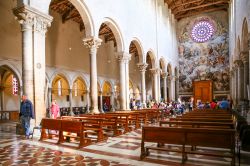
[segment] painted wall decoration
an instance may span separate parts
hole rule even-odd
[[[192,85],[193,80],[203,80],[208,79],[213,80],[213,85],[214,91],[229,91],[229,56],[228,31],[227,24],[229,23],[224,23],[209,16],[204,16],[180,22],[178,26],[183,28],[179,28],[178,32],[179,42],[179,64],[180,70],[179,87],[180,93],[185,92],[193,92]]]

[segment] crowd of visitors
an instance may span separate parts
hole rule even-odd
[[[158,103],[153,100],[149,100],[146,104],[146,108],[148,108],[157,109],[157,108],[165,110],[166,112],[171,114],[172,115],[180,115],[182,114],[186,111],[192,111],[194,107],[194,101],[191,99],[189,102],[181,101],[179,98],[178,101],[164,102],[162,101]],[[224,99],[220,101],[218,101],[215,99],[214,99],[210,102],[201,102],[199,99],[195,105],[195,108],[202,109],[229,109],[231,108],[231,104],[229,100]],[[142,108],[142,105],[140,101],[132,100],[131,99],[130,105],[130,109],[133,110],[138,110]]]

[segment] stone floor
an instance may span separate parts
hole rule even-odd
[[[56,140],[44,141],[42,142],[38,141],[39,136],[39,132],[37,132],[38,136],[33,139],[26,140],[22,138],[22,136],[15,134],[15,123],[0,123],[0,165],[6,166],[9,165],[17,166],[34,165],[63,165],[67,166],[71,165],[104,166],[123,166],[127,165],[142,166],[167,165],[181,165],[181,155],[173,152],[166,152],[152,151],[149,156],[142,161],[139,160],[140,152],[141,130],[137,130],[117,137],[109,137],[106,142],[97,143],[80,149],[77,148],[77,144],[71,143],[65,143],[59,146],[56,144]],[[188,166],[195,165],[209,166],[212,165],[225,166],[230,165],[231,159],[196,155],[189,155],[188,160],[184,165]],[[241,156],[241,165],[243,166],[250,165],[250,153],[242,151]],[[202,151],[207,151],[210,149],[204,149],[203,147]],[[238,165],[238,158],[236,161],[236,165]],[[172,148],[178,148],[177,146]]]

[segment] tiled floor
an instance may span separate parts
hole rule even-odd
[[[181,155],[173,152],[165,152],[151,151],[150,155],[142,161],[139,160],[140,152],[141,130],[137,130],[118,137],[111,137],[105,142],[95,144],[79,149],[78,149],[76,144],[70,143],[65,143],[60,146],[56,145],[56,140],[39,142],[37,136],[32,140],[25,140],[20,136],[15,134],[15,124],[5,123],[6,124],[0,123],[0,165],[13,165],[17,166],[28,165],[79,165],[97,166],[99,165],[103,166],[113,165],[120,166],[131,165],[138,166],[171,165],[181,165]],[[212,165],[225,166],[230,165],[230,159],[197,155],[189,155],[188,160],[184,165],[197,165],[208,166]],[[250,153],[242,152],[241,166],[250,165]],[[201,149],[204,151],[209,151],[206,149]],[[238,161],[236,161],[236,165],[238,165]],[[178,148],[177,146],[172,148]]]

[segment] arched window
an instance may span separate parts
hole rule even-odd
[[[62,94],[62,89],[61,80],[59,80],[58,83],[58,96],[61,96]]]
[[[17,95],[18,93],[18,82],[15,76],[13,74],[12,76],[12,93],[13,95]]]

